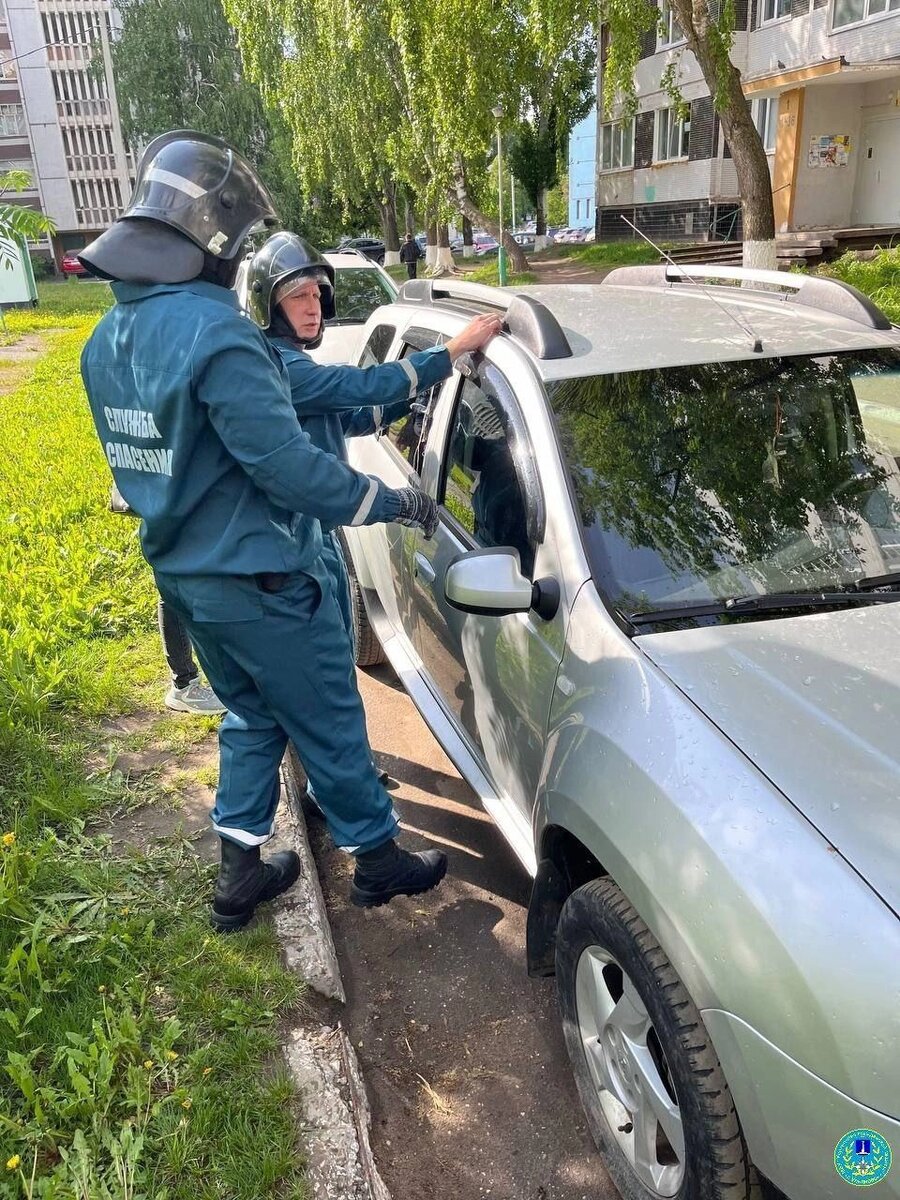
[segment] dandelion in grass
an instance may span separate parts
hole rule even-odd
[[[145,1069],[150,1070],[152,1069],[154,1065],[153,1060],[148,1059],[144,1061],[143,1065]]]
[[[165,1052],[165,1057],[168,1061],[172,1062],[178,1059],[179,1056],[177,1052],[171,1049],[170,1049]]]
[[[7,1171],[15,1171],[21,1166],[21,1159],[20,1155],[16,1154],[7,1160],[6,1165]]]
[[[16,841],[16,836],[14,832],[7,832],[2,835],[0,841],[4,847],[12,847]]]
[[[190,1109],[192,1106],[192,1100],[189,1096],[181,1102],[181,1106],[185,1109]]]

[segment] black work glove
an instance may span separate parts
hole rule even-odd
[[[396,490],[394,494],[399,504],[399,510],[394,519],[397,523],[407,526],[421,528],[426,538],[432,538],[438,526],[438,508],[433,499],[418,489],[410,487]]]

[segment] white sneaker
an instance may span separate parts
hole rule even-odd
[[[220,701],[211,687],[201,684],[198,679],[194,679],[183,688],[177,688],[172,684],[165,695],[165,706],[173,710],[203,715],[213,715],[227,712],[226,708]]]

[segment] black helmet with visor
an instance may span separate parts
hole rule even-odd
[[[96,274],[115,279],[139,282],[182,282],[198,277],[209,258],[226,262],[237,258],[249,233],[256,227],[278,225],[272,197],[247,161],[220,138],[187,130],[175,130],[159,136],[148,145],[142,155],[131,200],[121,218],[78,256],[86,267]]]
[[[280,302],[303,286],[312,278],[319,284],[323,319],[316,339],[303,341],[306,348],[314,348],[321,342],[324,322],[335,317],[335,269],[321,253],[297,234],[280,232],[272,236],[250,260],[246,277],[247,309],[256,323],[271,334],[288,336],[297,339],[277,310]]]

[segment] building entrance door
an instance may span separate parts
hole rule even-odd
[[[900,116],[868,120],[864,123],[860,143],[860,157],[855,190],[854,221],[861,225],[883,225],[900,224]]]

